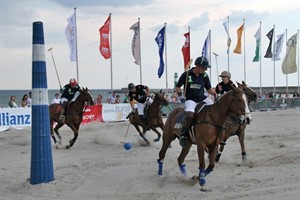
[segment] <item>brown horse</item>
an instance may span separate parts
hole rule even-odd
[[[204,106],[200,112],[196,112],[195,119],[189,133],[187,146],[183,147],[177,161],[182,175],[186,176],[185,166],[183,162],[193,143],[197,145],[199,165],[199,183],[201,187],[201,190],[206,191],[205,186],[205,177],[214,169],[216,152],[219,143],[224,139],[224,129],[223,125],[228,115],[233,114],[241,122],[245,121],[245,110],[248,109],[247,100],[243,92],[237,88],[233,88],[232,90],[224,95],[212,105]],[[180,130],[177,125],[179,122],[178,120],[184,111],[184,108],[175,108],[169,115],[164,127],[163,136],[163,142],[162,147],[159,153],[158,166],[158,175],[163,175],[163,160],[165,157],[166,152],[172,141],[180,135]],[[205,170],[205,150],[208,149],[209,157],[209,165]]]
[[[163,132],[163,127],[164,125],[161,113],[161,106],[166,106],[168,105],[168,101],[164,98],[164,94],[160,91],[159,93],[155,93],[154,92],[155,96],[152,103],[149,107],[150,108],[146,109],[145,115],[147,122],[147,124],[151,130],[152,130],[157,134],[157,138],[153,140],[155,141],[153,142],[157,142],[159,141],[161,137],[161,133],[155,128],[159,127]],[[136,129],[139,133],[139,134],[145,142],[149,145],[150,143],[146,137],[145,135],[147,131],[145,128],[143,128],[143,132],[141,131],[139,126],[144,127],[146,126],[145,125],[138,115],[138,113],[136,109],[135,111],[129,114],[127,118],[129,118],[130,122]]]
[[[69,104],[65,114],[65,124],[71,128],[74,133],[74,138],[69,141],[69,145],[66,146],[67,150],[68,149],[73,146],[78,136],[79,132],[79,128],[82,121],[82,118],[84,111],[88,104],[86,103],[91,103],[92,105],[93,100],[92,96],[90,92],[87,88],[82,88],[79,95],[75,101]],[[53,123],[57,121],[57,124],[54,129],[54,131],[58,137],[59,139],[58,143],[61,145],[62,144],[61,139],[62,139],[60,134],[58,131],[64,124],[59,120],[61,104],[52,104],[49,106],[50,120],[50,125],[51,135],[55,144],[57,143],[57,141],[53,132]]]
[[[251,123],[251,117],[246,118],[249,119],[246,124],[244,123],[237,123],[230,117],[228,117],[225,122],[224,126],[226,127],[225,132],[225,136],[223,140],[220,144],[218,152],[216,156],[215,161],[218,162],[224,149],[224,147],[228,138],[237,134],[241,148],[241,150],[242,160],[246,162],[247,158],[244,140],[245,134],[246,125]],[[249,104],[252,101],[256,101],[257,99],[257,94],[252,89],[248,87],[244,81],[242,81],[242,84],[238,82],[237,83],[239,88],[243,90],[247,98]]]

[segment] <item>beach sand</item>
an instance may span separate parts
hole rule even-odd
[[[128,151],[124,149],[121,143],[124,139],[127,128],[129,122],[107,123],[95,123],[81,126],[79,138],[71,149],[52,149],[55,180],[48,183],[33,185],[29,183],[30,171],[31,143],[31,129],[11,130],[0,133],[1,170],[0,175],[0,200],[21,199],[27,200],[34,199],[126,199],[131,200],[135,199],[156,200],[178,199],[225,200],[264,200],[268,199],[277,200],[298,199],[300,195],[300,109],[281,110],[252,113],[253,120],[246,130],[245,142],[248,158],[247,164],[243,164],[241,157],[241,152],[237,136],[229,139],[219,162],[212,173],[206,177],[208,192],[202,192],[198,183],[193,185],[190,181],[181,177],[177,164],[177,158],[181,149],[177,139],[172,144],[172,148],[169,148],[164,161],[164,177],[158,177],[157,172],[157,162],[158,154],[163,141],[157,143],[151,142],[151,146],[142,146],[137,131],[131,125],[126,140],[132,144],[132,148]],[[195,144],[186,159],[188,177],[198,174],[198,160]],[[64,146],[74,136],[69,127],[62,127],[61,131]],[[152,141],[156,138],[156,134],[150,130],[146,136]]]

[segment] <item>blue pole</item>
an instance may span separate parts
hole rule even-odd
[[[31,146],[31,167],[30,180],[31,184],[47,183],[54,180],[54,175],[51,144],[50,135],[50,125],[48,101],[47,77],[46,70],[45,52],[44,41],[43,22],[33,22],[33,38],[32,61],[32,104],[31,117],[32,115],[31,124],[32,139]]]

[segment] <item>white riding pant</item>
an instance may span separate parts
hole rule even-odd
[[[144,115],[144,109],[146,105],[147,103],[147,105],[151,105],[153,101],[150,97],[147,97],[146,101],[143,103],[141,103],[137,102],[137,105],[138,115]]]
[[[73,102],[74,102],[80,94],[80,93],[81,92],[77,91],[74,96],[72,100],[70,101]],[[68,100],[68,99],[64,97],[60,99],[61,104],[63,104],[63,102],[67,102]]]
[[[186,101],[185,102],[185,110],[186,112],[190,112],[194,113],[195,111],[195,109],[197,105],[197,103],[192,100],[188,100]],[[205,105],[212,105],[214,103],[211,99],[207,97],[207,98],[202,101],[205,102]]]

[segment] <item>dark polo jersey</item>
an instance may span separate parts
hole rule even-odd
[[[233,89],[232,88],[231,84],[232,84],[234,85],[232,81],[230,80],[226,85],[223,81],[216,85],[216,92],[217,94],[221,94],[223,95],[224,93],[229,91]]]
[[[128,95],[130,99],[130,101],[136,100],[136,101],[140,103],[144,103],[146,101],[147,95],[146,97],[146,92],[143,90],[146,89],[146,86],[142,85],[138,85],[136,86],[135,87],[136,91],[134,92],[130,91],[128,94]]]
[[[192,100],[198,103],[199,102],[201,102],[208,97],[205,95],[204,94],[204,87],[207,91],[208,90],[211,88],[211,84],[208,76],[207,73],[199,74],[198,78],[194,73],[193,70],[194,68],[191,69],[183,73],[180,77],[177,84],[176,83],[176,87],[181,87],[183,84],[186,89],[186,100]],[[186,78],[188,72],[188,79],[187,84],[185,87]]]

